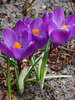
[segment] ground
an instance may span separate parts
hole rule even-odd
[[[61,94],[48,87],[46,87],[45,85],[43,90],[41,89],[39,84],[34,82],[35,83],[31,82],[27,83],[23,94],[20,94],[16,89],[13,82],[12,83],[12,100],[75,100],[75,76],[74,78],[75,72],[75,41],[75,37],[68,41],[64,44],[55,49],[48,58],[47,66],[48,72],[47,70],[47,74],[56,75],[71,75],[74,77],[70,78],[63,78],[51,79],[47,79],[46,78],[45,83],[49,84],[54,87],[63,92],[63,94]],[[32,2],[32,0],[29,1],[28,6],[31,6],[28,8],[24,7],[25,0],[10,0],[10,2],[8,2],[5,0],[1,0],[0,3],[0,38],[2,37],[1,32],[4,27],[13,28],[15,24],[18,19],[22,19],[26,17],[30,17],[34,19],[34,18],[38,17],[42,17],[45,12],[52,12],[55,7],[61,7],[63,10],[66,16],[70,14],[74,13],[74,12],[69,1],[71,0],[34,0],[34,1],[32,5],[30,5],[30,2]],[[0,72],[0,100],[8,100],[7,84],[6,81],[6,75],[1,69]],[[0,57],[0,63],[6,70],[6,61]],[[11,67],[11,74],[13,74],[13,67]],[[73,8],[75,4],[73,0]],[[38,52],[43,52],[39,50]],[[31,74],[33,75],[33,71]],[[38,54],[39,56],[39,53]]]

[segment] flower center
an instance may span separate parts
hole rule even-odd
[[[39,32],[39,30],[38,29],[34,29],[31,31],[35,34],[38,34]]]
[[[65,25],[64,24],[61,28],[65,29],[67,26]]]
[[[19,48],[21,48],[21,46],[18,42],[14,42],[16,43],[12,46]]]

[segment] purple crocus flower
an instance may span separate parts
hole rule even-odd
[[[48,39],[48,35],[46,31],[45,30],[43,20],[41,18],[37,18],[33,20],[30,18],[25,18],[24,21],[25,25],[26,23],[29,29],[32,33],[32,39],[35,43],[35,48],[38,49],[43,47],[46,43]]]
[[[51,50],[50,48],[51,51],[56,48],[56,47],[62,43],[66,42],[66,41],[75,35],[75,14],[70,15],[66,18],[64,17],[64,13],[61,8],[55,8],[52,15],[52,13],[45,13],[43,17],[43,21],[45,26],[45,28],[48,33],[49,37],[51,41],[51,48],[50,46]]]
[[[5,53],[7,56],[12,57],[13,57],[18,60],[22,59],[29,56],[33,53],[35,48],[35,44],[32,40],[32,39],[31,35],[28,34],[31,34],[30,31],[27,30],[26,26],[23,21],[19,20],[16,24],[14,28],[14,31],[8,28],[4,28],[2,32],[3,37],[1,42],[0,43],[0,48],[4,54]]]

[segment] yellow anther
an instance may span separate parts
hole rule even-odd
[[[21,48],[21,46],[18,42],[14,42],[16,43],[12,46],[16,47]]]
[[[65,29],[67,26],[65,25],[64,24],[61,28]]]
[[[38,34],[39,32],[39,30],[37,29],[33,29],[32,31],[33,33]]]

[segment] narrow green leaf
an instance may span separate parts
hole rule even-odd
[[[7,75],[7,71],[5,69],[0,66],[1,71],[2,69]],[[16,85],[16,82],[14,78],[10,75],[11,78],[14,82]]]
[[[38,70],[36,66],[35,64],[34,70],[37,81],[39,79],[38,76]],[[35,62],[35,56],[33,54],[31,61],[32,59],[32,64],[36,63]]]
[[[17,64],[12,61],[14,60],[10,60],[10,63],[18,69]],[[1,55],[1,57],[5,59],[6,61],[7,59],[7,57],[5,55]],[[14,59],[13,57],[12,59]]]
[[[62,94],[62,92],[54,87],[51,86],[51,85],[44,83],[40,81],[38,81],[34,78],[32,78],[26,81],[29,81],[36,82],[40,84],[42,84],[51,88]]]
[[[25,84],[27,79],[30,74],[30,73],[39,60],[41,59],[42,55],[40,57],[36,59],[35,63],[31,66],[29,68],[27,74],[26,72],[26,76],[24,80],[24,84]]]
[[[40,74],[40,78],[41,80],[44,76],[46,68],[47,60],[48,55],[50,47],[49,39],[46,45],[45,50],[43,55],[41,67]]]
[[[35,78],[31,78],[26,81],[28,82],[35,81],[37,79]]]
[[[16,80],[17,89],[19,89],[18,81],[19,77],[19,73],[17,67],[16,66],[16,62],[14,58],[13,57],[11,61],[14,63],[13,67],[14,65],[14,69]]]
[[[10,73],[10,59],[11,58],[7,57],[7,82],[9,95],[9,100],[11,100],[11,86]]]
[[[51,88],[62,94],[62,92],[54,87],[52,87],[52,86],[42,82],[38,81],[38,83],[42,84]]]
[[[71,78],[73,76],[71,75],[47,75],[46,74],[45,79],[56,78]]]
[[[18,85],[19,83],[19,92],[22,93],[23,93],[24,89],[24,81],[26,74],[28,70],[28,66],[26,67],[24,67],[21,72],[19,76]]]
[[[0,66],[0,69],[4,71],[6,73],[8,72],[3,68]]]
[[[32,65],[32,62],[27,58],[26,58],[30,65]]]

